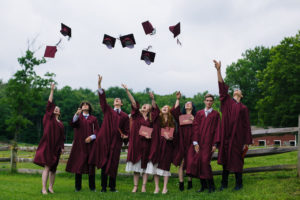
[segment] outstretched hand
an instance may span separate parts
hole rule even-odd
[[[127,85],[123,84],[120,85],[126,90],[128,90]]]
[[[54,90],[55,88],[55,84],[53,82],[51,85],[51,90]]]
[[[181,98],[181,94],[179,90],[177,93],[176,91],[176,98],[179,99]]]
[[[217,62],[219,61],[213,60],[214,64],[215,64],[215,68],[218,70],[222,69],[221,68],[221,61]]]
[[[98,73],[98,88],[101,88],[102,76],[101,77]]]
[[[149,92],[149,95],[152,100],[154,100],[154,96],[153,92]]]

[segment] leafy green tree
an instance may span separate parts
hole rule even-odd
[[[257,124],[258,118],[258,112],[256,108],[257,101],[262,97],[262,89],[258,87],[258,83],[259,79],[256,77],[257,73],[264,70],[267,66],[267,64],[270,60],[270,49],[262,46],[261,46],[246,50],[246,52],[242,54],[242,58],[235,63],[233,63],[226,68],[226,74],[225,81],[229,86],[231,94],[235,88],[239,88],[242,92],[244,97],[242,101],[248,108],[250,111],[250,119],[252,124]]]
[[[6,128],[5,121],[10,114],[11,114],[10,111],[7,100],[5,96],[5,89],[7,84],[3,83],[2,79],[1,81],[0,79],[0,113],[4,113],[1,115],[0,116],[0,141],[4,141],[13,139],[13,135],[12,133],[7,131]]]
[[[297,126],[298,122],[298,116],[300,113],[300,83],[299,79],[300,75],[300,30],[297,35],[293,37],[288,37],[283,39],[280,44],[272,48],[270,52],[270,61],[265,69],[258,72],[257,77],[259,79],[258,86],[262,92],[263,97],[257,102],[257,106],[260,122],[262,125],[281,126]]]
[[[14,141],[17,141],[20,134],[25,128],[34,124],[35,123],[31,119],[40,119],[42,114],[40,114],[40,108],[45,106],[45,102],[42,102],[42,97],[43,89],[49,86],[50,82],[54,82],[53,78],[55,74],[51,73],[46,73],[44,78],[40,77],[34,70],[35,67],[45,63],[46,61],[44,58],[40,59],[36,58],[33,51],[27,50],[25,55],[17,59],[22,69],[17,71],[13,76],[8,82],[5,88],[5,96],[7,104],[11,114],[6,118],[5,122],[8,131],[12,132],[14,136]]]

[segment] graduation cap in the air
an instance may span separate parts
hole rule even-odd
[[[44,52],[44,57],[54,58],[57,51],[57,46],[60,44],[61,40],[61,38],[58,43],[54,46],[46,46],[45,53]]]
[[[154,63],[155,55],[157,55],[153,52],[148,51],[151,47],[150,45],[147,49],[143,50],[142,49],[141,60],[144,60],[146,64],[150,65],[153,61]]]
[[[44,52],[44,57],[54,58],[55,56],[56,51],[57,53],[57,47],[55,46],[46,46],[45,53]]]
[[[154,29],[152,25],[149,21],[146,21],[142,23],[142,25],[146,35],[148,34],[153,35],[156,33],[156,29]]]
[[[111,49],[114,48],[116,40],[117,39],[108,35],[104,34],[103,42],[101,42],[107,46],[107,48]]]
[[[123,48],[127,47],[130,48],[134,48],[135,43],[136,45],[135,41],[134,36],[133,34],[127,34],[129,35],[121,36],[120,39],[121,43]]]
[[[176,24],[177,25],[171,26],[169,28],[169,29],[173,34],[174,38],[178,36],[179,35],[181,31],[180,26],[180,22]],[[181,43],[177,37],[177,44],[181,45]]]
[[[71,37],[71,28],[62,23],[61,24],[61,30],[60,31],[62,35],[67,36],[68,36],[68,39],[72,38]]]
[[[173,34],[174,36],[174,38],[178,36],[180,33],[180,21],[179,23],[173,26],[170,26],[169,29]]]

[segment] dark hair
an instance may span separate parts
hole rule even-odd
[[[206,94],[204,97],[205,101],[207,98],[212,98],[213,102],[214,100],[214,96],[211,94]]]
[[[123,102],[121,98],[117,97],[115,99],[114,97],[114,101],[116,99],[120,99],[120,100],[123,105]]]
[[[191,113],[194,117],[196,114],[196,108],[193,102],[191,100],[192,105],[192,109],[193,108]],[[182,109],[181,113],[183,114],[187,114],[186,113],[185,105]]]
[[[83,105],[86,104],[89,106],[89,114],[91,114],[93,110],[93,109],[91,105],[88,101],[83,101],[81,102],[79,107],[82,108]]]

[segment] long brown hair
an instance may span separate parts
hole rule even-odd
[[[168,118],[166,122],[164,119],[164,117],[162,111],[163,106],[160,110],[160,123],[161,127],[175,127],[175,125],[173,117],[170,111],[171,110],[170,106],[167,105],[165,106],[168,106]]]

